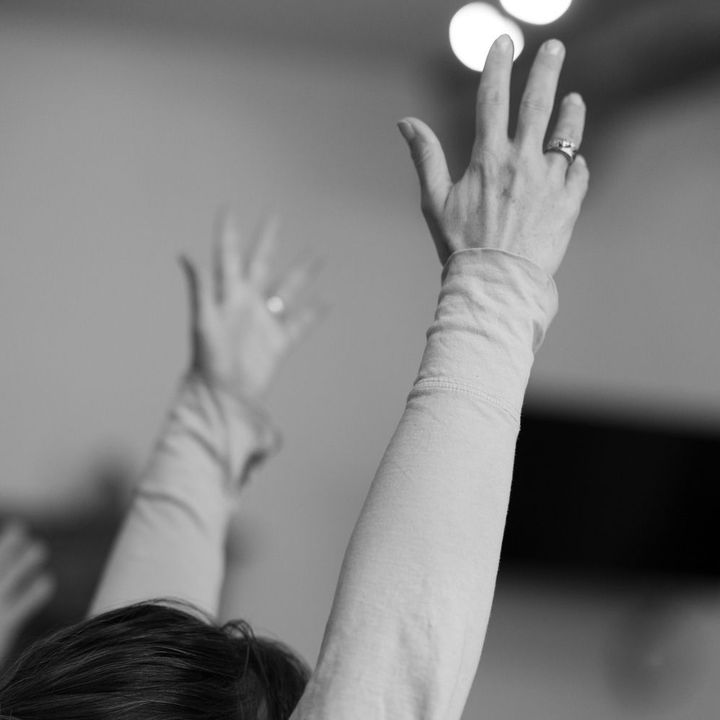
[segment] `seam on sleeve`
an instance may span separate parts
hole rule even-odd
[[[411,397],[416,391],[435,389],[442,389],[460,393],[472,396],[504,412],[514,421],[520,423],[520,412],[513,407],[510,403],[506,402],[499,398],[460,381],[438,378],[424,378],[415,382],[410,394]]]

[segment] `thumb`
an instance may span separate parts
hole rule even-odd
[[[210,299],[207,296],[207,284],[201,276],[193,262],[186,255],[181,255],[178,259],[185,276],[187,284],[189,297],[191,329],[193,333],[197,333],[206,316]]]
[[[440,142],[429,126],[415,118],[404,118],[398,122],[398,128],[408,144],[420,183],[423,205],[432,209],[437,208],[443,205],[452,184],[444,153]]]

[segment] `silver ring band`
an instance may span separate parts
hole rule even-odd
[[[567,160],[569,165],[573,163],[578,153],[579,148],[576,143],[566,138],[558,137],[554,137],[547,142],[544,148],[544,152],[554,152],[562,154]]]

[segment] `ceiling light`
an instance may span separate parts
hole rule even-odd
[[[501,34],[508,34],[514,42],[514,59],[519,56],[524,46],[524,39],[522,31],[516,23],[504,16],[491,5],[481,2],[472,2],[457,11],[450,22],[449,35],[452,50],[460,61],[469,68],[478,71],[482,71],[491,45]]]

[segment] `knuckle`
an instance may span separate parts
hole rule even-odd
[[[495,188],[504,198],[509,199],[522,193],[527,184],[532,181],[530,169],[522,157],[509,156],[501,158],[491,152],[485,152],[478,155],[473,170],[478,175],[483,186],[489,188]]]
[[[523,97],[521,101],[521,106],[524,111],[535,114],[546,113],[550,111],[551,107],[546,98],[541,95],[532,93],[534,94],[529,94]]]
[[[475,149],[472,156],[471,165],[476,171],[478,171],[483,179],[488,181],[492,181],[500,177],[502,164],[496,153],[481,147]]]

